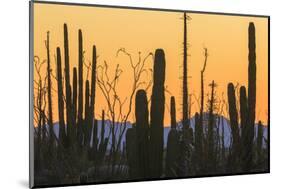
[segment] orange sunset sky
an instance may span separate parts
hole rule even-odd
[[[140,51],[143,57],[159,48],[164,49],[166,58],[166,79],[165,84],[170,93],[166,93],[165,125],[170,125],[169,107],[170,95],[176,96],[177,120],[181,120],[181,95],[183,52],[183,13],[177,12],[126,9],[60,5],[34,3],[34,55],[39,56],[42,60],[46,58],[45,40],[47,31],[50,31],[50,43],[51,63],[54,74],[56,70],[55,57],[56,46],[62,47],[62,60],[64,60],[63,41],[63,24],[67,22],[68,28],[70,51],[70,67],[78,66],[78,28],[83,31],[83,47],[85,51],[85,61],[92,60],[92,44],[97,46],[98,66],[107,60],[111,74],[118,63],[123,71],[118,84],[118,92],[122,100],[129,96],[132,83],[132,72],[128,57],[122,54],[116,57],[116,53],[119,48],[125,48],[133,57],[134,62],[138,60],[138,52]],[[220,98],[224,92],[224,97],[227,102],[226,90],[228,82],[248,86],[248,22],[254,22],[256,30],[257,97],[256,114],[256,120],[260,120],[267,124],[268,112],[268,19],[264,17],[252,17],[191,13],[187,14],[192,18],[188,22],[188,41],[189,45],[188,52],[188,90],[198,98],[200,93],[200,72],[202,68],[204,59],[203,48],[208,48],[209,55],[205,75],[205,94],[210,92],[209,84],[214,80],[217,84],[216,93]],[[95,113],[98,119],[102,110],[108,107],[97,85],[96,92],[96,100]],[[53,92],[54,118],[57,122],[57,94]],[[200,107],[193,96],[192,116]],[[153,64],[152,58],[149,58],[146,63],[147,68],[152,68]],[[148,74],[142,78],[145,82],[152,77]],[[134,121],[134,110],[130,117],[130,121]],[[52,84],[56,89],[56,83],[54,79]],[[34,74],[34,80],[38,79],[38,75]],[[46,74],[44,67],[41,74]],[[126,112],[127,103],[123,110]],[[148,98],[151,94],[149,89]]]

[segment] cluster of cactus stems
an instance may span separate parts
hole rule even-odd
[[[135,107],[135,115],[136,119],[135,128],[129,129],[126,134],[127,144],[127,154],[130,170],[131,177],[140,178],[161,178],[163,171],[163,155],[164,141],[163,136],[164,122],[165,96],[164,92],[165,72],[165,68],[166,64],[165,59],[165,54],[163,49],[156,49],[155,54],[154,62],[153,85],[151,98],[150,119],[150,124],[149,122],[149,118],[147,96],[145,90],[138,90],[136,94]],[[136,150],[132,149],[137,146]],[[136,145],[133,148],[132,144]],[[131,153],[130,150],[134,150]]]
[[[78,42],[79,46],[78,51],[78,73],[76,67],[73,67],[72,80],[72,85],[70,79],[69,52],[67,24],[64,24],[64,70],[63,72],[62,57],[60,46],[56,48],[56,76],[55,76],[57,88],[54,93],[57,93],[58,120],[59,126],[59,135],[57,138],[54,132],[52,95],[53,91],[52,84],[52,70],[51,66],[49,40],[50,42],[50,33],[47,32],[46,48],[47,50],[47,91],[48,113],[49,114],[40,116],[41,118],[39,128],[40,136],[38,138],[43,141],[47,141],[46,145],[50,149],[46,152],[49,158],[45,158],[51,170],[56,171],[59,169],[50,164],[56,162],[56,159],[61,161],[61,164],[66,170],[67,164],[76,164],[79,162],[79,158],[71,158],[71,155],[75,154],[80,154],[81,156],[86,153],[89,160],[94,162],[97,167],[104,159],[106,152],[109,139],[105,137],[105,114],[103,110],[102,115],[102,125],[100,133],[102,137],[98,138],[98,121],[94,120],[96,81],[96,66],[97,62],[96,47],[93,45],[92,58],[91,81],[86,80],[84,84],[83,77],[83,48],[82,31],[78,30]],[[75,170],[68,168],[68,174],[73,178],[75,177]],[[83,91],[83,86],[85,86],[85,91]],[[49,129],[45,128],[48,124]]]
[[[127,168],[124,174],[127,179],[145,179],[166,177],[170,178],[200,174],[216,174],[218,170],[224,173],[228,172],[251,171],[255,169],[254,164],[263,164],[264,159],[263,136],[263,124],[259,121],[256,141],[255,136],[256,78],[255,27],[253,23],[249,23],[249,43],[248,96],[246,86],[241,86],[239,90],[239,100],[236,96],[236,87],[230,82],[227,87],[229,118],[231,129],[231,147],[227,149],[224,143],[224,131],[224,121],[221,115],[217,116],[215,104],[216,100],[215,93],[216,84],[212,80],[210,94],[208,101],[207,126],[203,124],[204,114],[204,73],[206,68],[208,53],[207,48],[204,49],[205,60],[201,74],[201,86],[200,113],[196,112],[194,118],[194,139],[190,121],[191,103],[188,103],[187,66],[187,16],[184,12],[184,32],[182,110],[182,115],[181,119],[182,127],[178,126],[176,118],[176,101],[173,95],[170,99],[170,116],[171,126],[168,136],[166,152],[164,148],[164,125],[165,99],[165,76],[166,66],[165,53],[163,49],[156,49],[154,56],[153,71],[153,82],[149,108],[149,102],[146,90],[138,89],[135,95],[135,122],[126,132],[123,152],[115,152],[115,133],[111,131],[106,137],[106,112],[102,110],[101,121],[97,121],[95,109],[97,62],[97,54],[96,45],[92,46],[91,78],[84,77],[83,72],[84,56],[82,31],[78,30],[78,67],[70,68],[68,29],[66,24],[63,25],[64,37],[64,66],[60,47],[56,47],[56,81],[57,87],[56,91],[52,91],[52,72],[50,56],[50,32],[47,33],[46,47],[47,51],[47,66],[46,78],[47,88],[46,95],[48,111],[45,115],[41,107],[43,103],[41,91],[38,92],[39,97],[38,102],[40,117],[38,124],[36,151],[43,153],[35,158],[35,165],[37,169],[44,167],[53,171],[52,174],[60,172],[60,168],[68,170],[64,174],[69,176],[72,183],[80,179],[80,182],[88,182],[88,176],[99,177],[99,171],[104,172],[104,164],[112,168],[112,173],[116,165],[116,161],[124,162]],[[59,137],[55,135],[54,130],[52,93],[56,93],[57,99],[59,130]],[[114,161],[104,161],[107,156],[107,152],[111,153],[108,147],[109,143],[115,154]],[[90,174],[84,172],[88,165],[81,161],[86,157],[94,167]],[[114,179],[114,174],[110,175],[108,179]],[[227,160],[226,164],[218,162]],[[42,145],[48,146],[45,151]],[[51,165],[58,160],[59,164]],[[51,178],[53,182],[57,182],[55,178]],[[64,178],[61,174],[58,179]],[[111,120],[113,125],[115,120]],[[69,168],[69,164],[74,166]],[[39,87],[42,85],[40,80]]]
[[[254,165],[255,161],[260,161],[262,148],[263,138],[263,127],[260,121],[258,127],[258,131],[256,143],[257,158],[255,158],[255,137],[255,124],[256,116],[255,118],[256,104],[256,55],[255,48],[256,50],[255,37],[255,28],[254,23],[250,22],[248,30],[248,47],[249,51],[248,58],[248,97],[247,94],[246,87],[241,85],[239,93],[240,96],[239,100],[241,101],[238,103],[240,106],[240,125],[237,117],[239,117],[238,112],[236,105],[235,87],[232,82],[228,84],[228,94],[229,114],[232,133],[232,146],[231,151],[229,157],[229,167],[230,171],[241,171],[248,172],[256,168]]]

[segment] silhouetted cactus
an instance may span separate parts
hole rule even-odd
[[[59,124],[59,139],[61,143],[65,146],[66,146],[66,137],[65,128],[64,111],[64,101],[63,96],[64,98],[63,91],[62,76],[61,59],[61,54],[60,49],[58,46],[56,50],[57,54],[57,86],[58,104]]]
[[[165,54],[163,49],[157,49],[155,52],[153,75],[153,84],[151,100],[151,111],[150,115],[151,115],[150,145],[151,149],[150,154],[150,164],[151,162],[150,168],[151,178],[157,178],[161,176],[162,172],[163,147],[163,122],[164,118],[165,98],[164,90],[165,74]]]
[[[247,144],[243,158],[244,164],[243,169],[244,171],[248,171],[252,169],[253,163],[253,148],[254,132],[255,120],[256,98],[256,55],[255,48],[256,50],[255,37],[255,28],[254,23],[251,22],[249,25],[248,32],[248,45],[249,53],[248,58],[249,62],[248,69],[248,122],[247,126],[250,127],[247,129],[246,138]]]
[[[241,148],[241,165],[242,167],[246,167],[246,161],[245,161],[248,157],[248,150],[247,146],[249,145],[249,132],[248,109],[248,102],[247,97],[246,90],[245,86],[241,86],[240,89],[240,115],[241,125],[240,123],[241,129],[241,146],[242,144],[243,148]]]
[[[98,120],[96,119],[95,118],[93,127],[92,131],[93,129],[92,134],[93,132],[92,137],[93,142],[92,140],[92,146],[94,155],[94,159],[96,159],[97,155],[98,145],[99,140],[98,137]]]
[[[236,171],[232,169],[238,169],[239,168],[239,164],[240,148],[239,144],[240,140],[239,132],[238,119],[238,114],[237,110],[236,103],[235,89],[233,83],[229,83],[228,86],[227,91],[228,95],[229,113],[230,121],[232,136],[232,148],[230,157],[229,162],[231,164],[229,168],[232,171]]]
[[[136,146],[136,128],[134,127],[132,128],[128,128],[126,132],[126,148],[127,162],[129,169],[129,175],[131,179],[139,178],[138,177],[138,168],[137,164],[138,160]]]
[[[170,107],[171,125],[171,129],[168,135],[167,149],[166,154],[166,161],[165,176],[168,177],[175,177],[179,176],[179,162],[180,151],[179,140],[179,136],[178,132],[176,128],[176,111],[175,100],[174,96],[172,96],[170,102]]]
[[[64,69],[65,77],[65,84],[66,102],[66,121],[67,125],[66,129],[67,131],[67,135],[68,143],[73,143],[70,141],[73,141],[73,128],[72,124],[73,122],[71,106],[71,93],[70,78],[69,59],[69,50],[68,37],[68,33],[67,26],[68,25],[64,24],[64,51],[65,65]]]
[[[48,102],[48,120],[47,120],[49,128],[49,142],[50,142],[49,146],[51,149],[54,143],[54,138],[53,123],[53,115],[52,110],[53,112],[52,103],[52,89],[51,74],[52,68],[51,70],[50,57],[49,39],[49,30],[47,33],[46,50],[47,48],[47,80],[48,86],[47,90]]]
[[[170,110],[171,124],[171,128],[177,129],[176,128],[177,124],[176,119],[176,107],[175,98],[173,95],[170,100]]]
[[[91,86],[90,102],[89,123],[90,128],[93,127],[93,117],[96,117],[94,116],[95,106],[95,99],[96,83],[96,48],[97,47],[93,46],[92,63],[92,69]]]
[[[149,120],[148,115],[149,117],[148,109],[148,105],[146,93],[144,90],[138,90],[136,94],[135,101],[135,107],[136,127],[136,137],[137,145],[136,143],[137,153],[137,161],[138,177],[143,178],[148,178],[149,176]]]
[[[85,103],[84,107],[85,109],[85,116],[84,123],[82,128],[84,137],[84,146],[85,144],[87,148],[88,147],[90,146],[91,133],[92,129],[92,125],[88,124],[90,123],[90,91],[89,82],[90,81],[86,80],[85,89]]]
[[[82,129],[83,123],[83,86],[83,47],[82,36],[82,32],[83,31],[79,30],[78,35],[78,73],[78,142],[81,146],[83,139],[83,133]]]
[[[75,66],[73,69],[73,76],[72,93],[73,93],[72,96],[72,111],[73,125],[75,133],[77,134],[77,69]]]
[[[241,128],[241,137],[243,146],[246,146],[247,144],[245,140],[246,135],[247,131],[247,125],[248,109],[248,104],[246,90],[245,86],[241,86],[240,89],[240,112]]]
[[[42,123],[42,143],[46,145],[47,143],[47,132],[46,123],[46,119],[45,112],[43,112]]]

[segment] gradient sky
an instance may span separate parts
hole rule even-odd
[[[181,120],[181,80],[183,59],[182,55],[183,31],[183,13],[146,10],[132,10],[116,8],[87,7],[45,4],[34,3],[34,55],[39,56],[42,60],[46,58],[45,40],[47,31],[50,31],[51,64],[55,75],[55,50],[57,46],[62,47],[62,59],[64,58],[63,49],[63,24],[67,22],[68,26],[70,53],[70,64],[71,68],[78,65],[78,29],[82,29],[83,35],[83,47],[85,51],[85,61],[92,60],[92,45],[96,44],[99,66],[106,60],[109,65],[111,74],[118,63],[123,71],[118,84],[118,93],[123,100],[129,95],[132,84],[132,72],[128,58],[121,54],[116,58],[116,53],[119,48],[124,48],[133,55],[133,60],[137,62],[139,50],[143,57],[159,48],[164,48],[166,59],[166,80],[165,85],[170,93],[166,93],[165,125],[170,125],[169,107],[170,95],[175,96],[177,108],[177,120]],[[205,75],[205,94],[210,92],[209,84],[213,80],[217,83],[216,94],[221,98],[224,92],[224,99],[227,100],[226,91],[228,82],[247,86],[248,70],[248,22],[254,22],[256,29],[257,98],[256,119],[267,124],[268,100],[268,22],[267,18],[256,17],[234,16],[207,14],[188,13],[191,19],[188,23],[188,41],[189,45],[188,58],[189,92],[193,94],[198,98],[200,93],[200,72],[202,68],[204,59],[203,48],[208,48],[209,55]],[[95,113],[99,119],[101,111],[107,107],[99,88],[97,87]],[[57,94],[53,93],[54,118],[57,122]],[[192,115],[200,109],[193,95]],[[151,68],[153,62],[150,57],[146,63],[146,68]],[[142,78],[145,82],[151,78],[149,74]],[[134,121],[134,112],[131,113],[130,121]],[[45,74],[45,68],[43,68],[42,74]],[[34,74],[35,80],[39,78]],[[124,113],[127,109],[125,103]],[[53,85],[56,90],[55,80]],[[152,94],[148,91],[148,97]]]

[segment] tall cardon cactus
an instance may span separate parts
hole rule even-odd
[[[53,119],[52,96],[52,85],[51,74],[52,70],[50,60],[50,54],[49,39],[50,33],[48,30],[47,35],[46,45],[47,53],[47,84],[48,88],[47,88],[48,106],[48,117],[47,121],[49,128],[49,143],[50,153],[52,152],[51,148],[52,148],[54,144],[55,134],[54,136],[53,123]]]
[[[65,65],[64,70],[65,80],[66,106],[66,120],[67,128],[66,126],[67,132],[67,137],[69,145],[71,143],[72,143],[74,135],[74,131],[72,123],[73,123],[72,110],[71,104],[72,106],[71,99],[71,92],[70,77],[69,58],[69,50],[68,37],[68,33],[67,24],[64,24],[64,59]]]
[[[149,124],[149,120],[148,115],[149,117],[148,109],[148,105],[146,93],[144,90],[138,90],[136,94],[135,101],[135,107],[136,127],[136,136],[137,158],[137,162],[138,176],[141,178],[148,178],[149,176]]]
[[[73,120],[72,124],[74,129],[74,136],[78,135],[77,134],[77,69],[75,66],[73,69],[73,76],[72,93],[72,122]],[[74,140],[73,142],[75,142]]]
[[[163,49],[157,49],[155,52],[153,75],[153,84],[151,100],[151,114],[150,112],[151,118],[150,123],[151,127],[150,132],[151,133],[150,138],[150,148],[151,146],[150,155],[150,170],[151,178],[158,178],[162,175],[163,143],[163,124],[164,118],[165,98],[164,89],[165,77],[165,54]]]
[[[83,45],[82,32],[83,31],[79,30],[78,35],[78,144],[81,145],[82,145],[83,139],[83,118]]]
[[[230,157],[229,162],[229,167],[230,171],[234,171],[238,169],[239,168],[240,144],[240,138],[238,122],[238,113],[236,105],[236,101],[235,90],[233,83],[229,83],[228,85],[227,92],[228,96],[229,112],[230,121],[232,136],[232,148]]]
[[[255,27],[253,22],[249,23],[248,34],[248,47],[249,51],[248,58],[249,63],[248,66],[248,120],[246,136],[245,136],[247,144],[245,151],[244,149],[243,158],[243,163],[244,161],[243,169],[244,171],[248,171],[252,169],[253,167],[253,158],[254,154],[253,150],[254,132],[255,122],[256,100],[256,53],[255,32]]]
[[[66,135],[65,128],[64,111],[64,101],[63,96],[64,98],[63,91],[62,76],[61,59],[61,54],[60,49],[58,46],[56,50],[57,52],[57,90],[58,104],[59,122],[59,137],[60,143],[64,146],[66,146]]]

